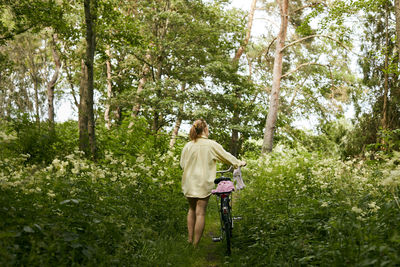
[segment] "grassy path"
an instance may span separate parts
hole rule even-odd
[[[216,243],[212,241],[212,237],[219,236],[220,228],[220,223],[216,206],[215,199],[211,199],[208,208],[206,219],[206,224],[203,236],[201,240],[197,249],[193,249],[189,248],[190,252],[190,257],[191,259],[187,266],[198,267],[214,267],[223,266],[226,258],[225,253],[226,248],[225,243],[221,242]]]
[[[159,258],[159,262],[165,262],[167,266],[199,267],[239,266],[243,264],[236,264],[241,262],[241,254],[237,243],[235,246],[235,240],[233,240],[232,255],[231,257],[226,256],[226,244],[223,242],[213,242],[212,237],[220,236],[220,226],[219,215],[215,199],[211,199],[207,208],[206,223],[203,236],[197,249],[187,244],[187,236],[186,232],[175,238],[168,240],[158,241],[163,244],[157,247],[163,249],[157,254],[163,258]]]

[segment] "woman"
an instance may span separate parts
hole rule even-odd
[[[208,139],[209,132],[207,124],[202,118],[194,122],[190,130],[189,136],[191,141],[185,145],[182,151],[180,163],[183,170],[182,185],[182,189],[185,196],[188,200],[189,205],[189,209],[187,217],[188,235],[188,242],[197,247],[203,233],[205,222],[205,217],[206,209],[211,192],[214,186],[214,180],[216,177],[216,162],[219,161],[227,164],[232,165],[236,168],[247,164],[243,161],[239,160],[229,153],[225,151],[221,145],[214,141]]]

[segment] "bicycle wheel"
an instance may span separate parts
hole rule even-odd
[[[227,250],[227,254],[230,255],[231,253],[231,242],[232,228],[232,224],[231,213],[229,203],[229,199],[228,197],[224,199],[222,208],[223,214],[222,218],[223,220],[223,239],[226,240]]]

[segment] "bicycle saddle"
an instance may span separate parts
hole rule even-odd
[[[215,178],[214,183],[217,184],[222,181],[231,181],[231,178],[227,177],[221,177],[216,179]]]

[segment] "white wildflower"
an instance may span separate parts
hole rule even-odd
[[[50,197],[53,198],[56,196],[54,192],[51,190],[49,190],[50,191],[46,194]]]
[[[53,160],[52,163],[55,167],[58,167],[60,163],[60,160],[56,158],[56,159]]]
[[[73,160],[74,159],[74,155],[72,154],[68,155],[65,157],[65,158],[69,160]]]
[[[393,178],[395,177],[390,176],[386,178],[381,182],[381,185],[386,186],[396,186],[398,183],[398,181]]]
[[[136,163],[142,163],[144,160],[144,158],[141,154],[140,156],[136,158]]]
[[[377,212],[380,208],[377,204],[376,206],[376,202],[372,202],[368,204],[369,207],[373,212]]]
[[[362,209],[355,206],[353,208],[352,206],[352,211],[356,213],[360,213],[361,214],[362,213]]]

